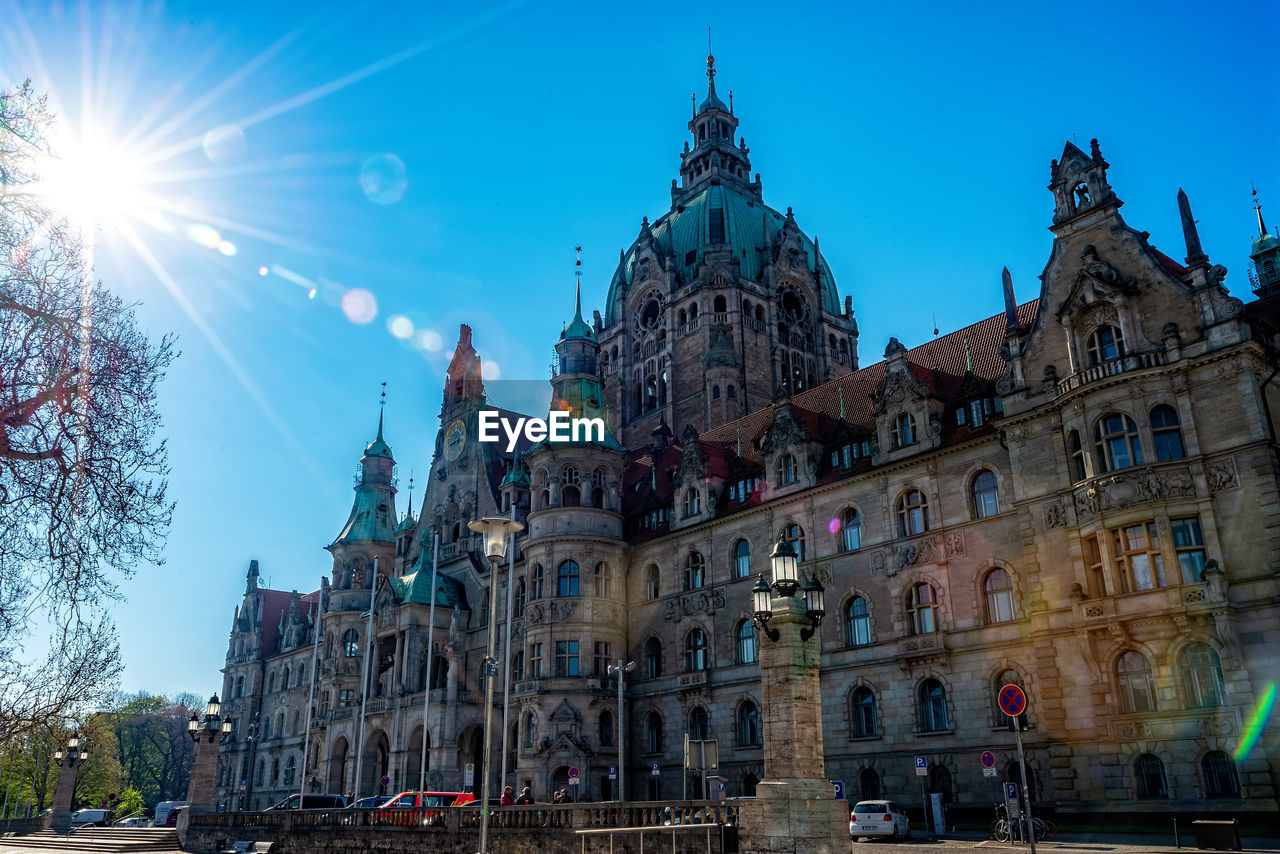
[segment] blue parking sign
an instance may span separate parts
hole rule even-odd
[[[1018,784],[1015,782],[1005,782],[1005,799],[1015,801],[1019,799]]]
[[[838,780],[836,781],[830,781],[834,789],[834,800],[845,800],[844,787],[844,782]]]

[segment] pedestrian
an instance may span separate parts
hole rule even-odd
[[[559,804],[564,803],[564,790],[556,790],[553,796],[552,804]]]
[[[500,799],[500,806],[510,806],[515,804],[514,790],[512,786],[506,786],[504,789]]]
[[[530,805],[535,802],[531,793],[530,787],[526,786],[522,788],[520,795],[515,801],[516,805]]]

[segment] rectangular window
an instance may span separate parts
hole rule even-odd
[[[1120,572],[1121,592],[1130,592],[1153,589],[1167,585],[1158,535],[1154,521],[1116,529],[1112,531],[1115,558]]]
[[[984,422],[984,411],[983,402],[975,400],[970,403],[970,412],[973,427],[980,427]]]
[[[955,417],[957,426],[964,426],[966,423],[966,410],[964,406],[962,406],[956,410]]]
[[[725,243],[725,233],[724,210],[720,208],[713,208],[710,212],[709,222],[710,240],[711,244],[720,244]]]
[[[608,667],[612,660],[610,644],[607,642],[595,641],[594,646],[593,675],[600,677],[608,675]]]
[[[1102,597],[1107,595],[1104,577],[1104,570],[1101,546],[1097,536],[1090,536],[1084,542],[1084,552],[1086,567],[1086,579],[1089,595],[1093,597]]]
[[[338,695],[338,708],[344,708],[353,704],[355,700],[355,691],[351,689],[340,689]]]
[[[543,677],[543,647],[542,643],[532,643],[529,647],[529,677],[535,679]]]
[[[1174,545],[1182,576],[1182,583],[1196,583],[1202,581],[1205,567],[1205,553],[1203,539],[1198,517],[1171,520]]]
[[[575,640],[555,641],[555,675],[559,677],[574,676],[579,676],[579,642]]]

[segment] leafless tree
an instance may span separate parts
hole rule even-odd
[[[119,597],[119,584],[141,562],[159,563],[173,508],[167,497],[167,448],[157,437],[160,422],[156,389],[175,353],[171,336],[152,343],[139,327],[133,309],[95,280],[85,256],[84,232],[46,208],[38,191],[41,159],[49,156],[47,141],[51,116],[29,85],[0,93],[0,744],[48,720],[78,714],[110,692],[119,669],[118,646],[105,608]],[[34,640],[48,635],[48,649],[42,653]]]

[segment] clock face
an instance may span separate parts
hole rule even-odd
[[[453,462],[460,456],[464,448],[466,440],[466,427],[463,421],[457,419],[447,429],[444,442],[444,450],[446,461]]]

